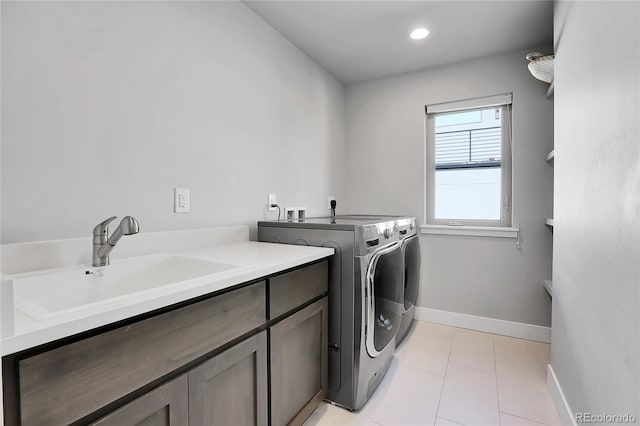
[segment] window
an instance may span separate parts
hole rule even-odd
[[[511,227],[511,94],[484,98],[427,106],[426,163],[426,223],[433,225],[503,227]]]

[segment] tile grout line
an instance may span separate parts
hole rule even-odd
[[[501,411],[500,406],[500,399],[499,395],[500,393],[498,383],[498,376],[497,363],[496,352],[494,338],[493,336],[491,339],[493,351],[494,359],[494,365],[496,380],[496,394],[498,410],[498,419],[500,426],[502,423],[501,417],[500,415]]]
[[[477,371],[489,374],[494,374],[495,376],[496,372],[494,371],[489,371],[461,364],[459,364],[455,362],[451,362],[450,364],[465,368],[472,369],[476,371]]]
[[[436,416],[440,418],[456,424],[463,426],[465,426],[465,425],[456,421],[454,421],[450,419],[444,417],[438,416]]]
[[[530,422],[538,424],[542,426],[552,426],[545,423],[541,422],[519,415],[511,413],[504,411],[500,411],[500,413],[506,414],[510,416],[516,417],[521,419],[526,420]]]
[[[453,327],[455,328],[453,335],[452,334],[451,344],[449,348],[449,351],[447,359],[447,364],[446,366],[439,398],[436,411],[436,415],[434,419],[434,426],[437,419],[439,416],[439,411],[442,398],[444,391],[445,384],[446,380],[446,375],[448,371],[449,366],[451,357],[451,354],[453,350],[453,345],[454,345],[457,328]]]
[[[499,398],[500,391],[499,391],[497,375],[498,375],[497,368],[497,359],[495,353],[495,343],[492,337],[492,342],[494,346],[494,361],[496,372],[496,387],[498,398],[498,407],[499,415],[502,413],[535,423],[545,426],[550,426],[543,422],[526,417],[519,414],[514,414],[507,411],[503,411],[500,407]],[[503,360],[500,362],[507,364],[518,367],[525,367],[523,368],[535,367],[533,366],[525,365]],[[538,362],[544,364],[544,361],[540,359],[540,354],[537,348],[535,348],[536,360],[537,358]],[[508,336],[502,336],[509,339],[522,340]]]
[[[494,371],[489,371],[484,369],[455,362],[451,362],[451,364],[459,366],[466,368],[474,369],[474,370],[496,375],[495,356],[495,352],[493,344],[493,338],[497,334],[488,333],[480,331],[467,329],[458,327],[454,327],[458,331],[472,335],[477,335],[484,338],[484,337],[488,338],[491,342],[492,346],[492,351],[494,354]]]
[[[432,376],[443,378],[445,377],[444,374],[442,375],[427,371],[422,370],[417,368],[407,366],[400,363],[399,363],[398,367],[402,367],[402,368],[425,374],[434,375]],[[445,370],[445,375],[446,373],[446,368]]]

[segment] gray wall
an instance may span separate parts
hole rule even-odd
[[[281,205],[306,206],[311,214],[327,213],[327,195],[334,195],[345,205],[345,119],[343,85],[240,2],[10,2],[2,1],[2,230],[2,243],[88,236],[96,222],[110,216],[132,214],[139,219],[142,232],[230,224],[252,224],[266,217],[267,192],[275,192]],[[191,214],[173,214],[173,186],[191,188]]]
[[[425,105],[442,102],[513,92],[513,139],[515,155],[514,183],[519,203],[521,237],[521,251],[516,248],[515,239],[430,235],[421,237],[423,271],[418,305],[423,307],[545,326],[550,326],[550,300],[541,284],[544,278],[551,278],[551,234],[543,223],[544,217],[551,215],[553,173],[543,158],[553,146],[553,103],[545,99],[546,86],[529,75],[525,57],[533,48],[420,72],[347,86],[347,136],[348,154],[347,187],[351,212],[367,213],[410,214],[424,221],[424,181]],[[543,52],[551,52],[551,46],[539,48]]]
[[[555,90],[555,222],[553,272],[554,294],[553,302],[552,365],[572,411],[579,412],[640,415],[639,402],[640,359],[639,355],[640,249],[640,133],[639,129],[640,109],[640,5],[636,2],[558,2],[554,15],[556,45]]]

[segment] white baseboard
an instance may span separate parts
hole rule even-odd
[[[416,307],[415,312],[415,319],[479,331],[542,342],[547,343],[551,343],[551,328],[542,326],[496,319],[433,309],[421,307]]]
[[[560,417],[563,425],[568,426],[568,425],[577,426],[576,422],[573,415],[573,412],[570,408],[555,374],[555,373],[550,363],[547,367],[547,385]]]

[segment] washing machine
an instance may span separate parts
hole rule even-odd
[[[416,227],[416,221],[415,217],[402,217],[396,219],[401,253],[403,261],[402,272],[403,309],[401,325],[396,340],[398,345],[405,339],[414,321],[415,313],[415,308],[418,297],[421,259],[418,233]]]
[[[418,297],[421,261],[420,247],[417,227],[415,217],[405,216],[394,216],[372,215],[353,214],[349,215],[340,215],[335,218],[374,221],[395,220],[398,233],[398,238],[402,256],[402,267],[401,265],[402,277],[401,284],[397,289],[403,299],[403,305],[402,320],[400,328],[396,337],[396,346],[400,344],[407,336],[414,322],[415,314],[415,309]]]
[[[401,284],[398,289],[403,300],[403,309],[401,326],[396,337],[396,346],[400,344],[407,336],[414,322],[415,314],[415,309],[418,297],[419,289],[421,261],[419,238],[416,223],[416,218],[408,216],[395,216],[373,215],[352,214],[350,215],[340,215],[335,218],[374,221],[395,220],[398,233],[398,239],[402,254],[402,277]]]
[[[326,217],[278,221],[258,222],[258,240],[267,242],[329,247],[334,248],[335,254],[329,261],[329,328],[328,391],[327,400],[350,410],[360,410],[374,393],[387,371],[395,350],[397,334],[401,325],[404,308],[403,298],[398,289],[402,284],[402,254],[398,240],[396,220],[388,218],[374,219],[338,217]]]

